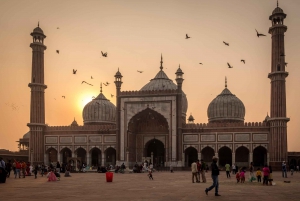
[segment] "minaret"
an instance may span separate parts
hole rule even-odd
[[[121,73],[119,71],[119,67],[118,70],[115,75],[115,80],[114,82],[116,86],[116,137],[117,141],[116,154],[116,159],[119,160],[120,160],[120,132],[121,114],[121,105],[120,100],[121,102],[119,95],[120,97],[121,86],[123,82],[122,81],[122,77],[123,77]]]
[[[274,10],[269,18],[272,22],[272,26],[269,28],[269,32],[272,36],[272,50],[271,71],[268,75],[271,81],[271,89],[270,118],[267,120],[270,124],[270,133],[269,156],[270,164],[275,167],[279,167],[283,161],[287,161],[287,123],[290,119],[286,117],[286,91],[285,80],[289,73],[285,71],[285,62],[284,39],[284,34],[287,30],[287,27],[283,23],[286,16],[282,9],[278,7],[278,1],[277,6]]]
[[[32,68],[31,83],[28,84],[31,90],[30,115],[30,123],[27,124],[30,130],[30,138],[29,149],[30,153],[29,157],[31,162],[35,164],[39,163],[44,162],[44,140],[43,131],[45,127],[45,101],[44,90],[48,87],[44,83],[44,50],[46,50],[46,46],[43,43],[46,37],[41,29],[38,23],[38,27],[36,27],[30,35],[33,37],[33,42],[29,45],[32,49]]]
[[[182,88],[182,84],[184,80],[183,78],[183,74],[184,74],[179,65],[179,67],[176,72],[176,80],[175,78],[177,85],[177,103],[176,107],[177,115],[176,113],[177,119],[177,145],[176,149],[177,155],[177,161],[180,162],[182,161],[182,130],[183,122],[185,122],[185,117],[183,120],[182,111],[182,93],[183,95]],[[182,163],[181,165],[183,165]]]

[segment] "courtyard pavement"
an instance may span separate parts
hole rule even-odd
[[[110,201],[114,200],[123,201],[131,200],[136,201],[140,200],[145,201],[166,201],[170,200],[175,201],[212,200],[226,200],[235,201],[233,200],[252,201],[257,200],[264,201],[271,200],[269,201],[286,200],[291,201],[295,200],[300,201],[300,173],[295,173],[291,177],[289,172],[287,179],[282,178],[280,172],[273,172],[275,186],[264,186],[260,183],[247,181],[243,184],[237,184],[235,178],[227,179],[223,171],[219,177],[220,184],[219,191],[220,197],[214,197],[214,190],[210,191],[207,196],[204,191],[206,187],[209,187],[212,183],[210,176],[210,172],[207,173],[207,183],[192,183],[191,178],[191,172],[187,171],[178,171],[173,173],[167,172],[153,172],[154,181],[149,180],[146,173],[136,173],[114,174],[113,182],[107,184],[104,173],[73,173],[71,177],[62,177],[61,181],[53,182],[47,182],[47,178],[39,175],[37,179],[32,176],[20,179],[8,178],[6,184],[0,184],[0,201],[33,201],[37,200],[42,201],[54,200],[73,201],[86,201],[101,200]],[[284,183],[284,179],[292,182],[290,183]],[[249,171],[246,175],[248,178]]]

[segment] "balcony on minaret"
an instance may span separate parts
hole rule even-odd
[[[39,25],[38,23],[38,27],[36,27],[30,35],[33,37],[33,43],[43,44],[44,40],[46,37],[44,34],[43,30],[39,27]]]

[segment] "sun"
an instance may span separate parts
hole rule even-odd
[[[89,102],[93,100],[92,96],[86,96],[88,95],[84,96],[79,99],[80,101],[78,102],[80,102],[79,106],[81,110],[83,109],[85,105],[89,103]]]

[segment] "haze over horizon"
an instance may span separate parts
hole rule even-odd
[[[224,80],[227,76],[228,89],[244,103],[246,109],[245,122],[262,122],[270,110],[270,81],[267,77],[271,70],[271,35],[267,33],[271,23],[269,17],[276,6],[276,0],[263,1],[259,0],[226,0],[190,0],[140,1],[136,0],[124,1],[119,0],[103,1],[70,1],[47,0],[10,1],[0,0],[0,48],[0,94],[2,98],[0,104],[0,137],[0,149],[18,150],[16,141],[30,129],[25,125],[29,122],[30,96],[30,88],[32,51],[29,46],[32,41],[30,34],[38,23],[46,36],[44,43],[47,47],[45,51],[45,84],[49,87],[45,90],[46,114],[46,123],[52,126],[63,126],[70,125],[75,117],[78,124],[83,125],[82,112],[84,105],[98,95],[100,82],[109,82],[109,86],[103,86],[103,94],[115,104],[115,93],[114,76],[119,67],[123,77],[122,91],[131,90],[139,90],[153,78],[159,70],[161,53],[163,57],[163,67],[169,78],[175,82],[175,73],[179,65],[184,73],[183,89],[188,99],[188,116],[192,113],[196,123],[208,123],[207,110],[209,104],[225,87]],[[300,12],[300,0],[280,0],[279,5],[287,15],[284,23],[288,28],[285,37],[285,50],[288,76],[286,80],[287,102],[287,116],[291,119],[288,123],[288,151],[300,151],[298,132],[300,128],[300,104],[300,95],[297,88],[300,84],[300,69],[295,67],[300,65],[298,54],[300,47]],[[257,38],[255,29],[268,36]],[[101,56],[101,51],[109,53],[107,58]],[[83,80],[95,86],[81,84]],[[77,69],[76,75],[72,74],[72,69]],[[223,41],[229,42],[229,46],[224,45]],[[186,40],[186,33],[192,38]],[[226,62],[234,67],[229,69]],[[245,65],[239,60],[245,59]],[[138,69],[144,73],[137,73]],[[57,55],[56,50],[61,51]]]

